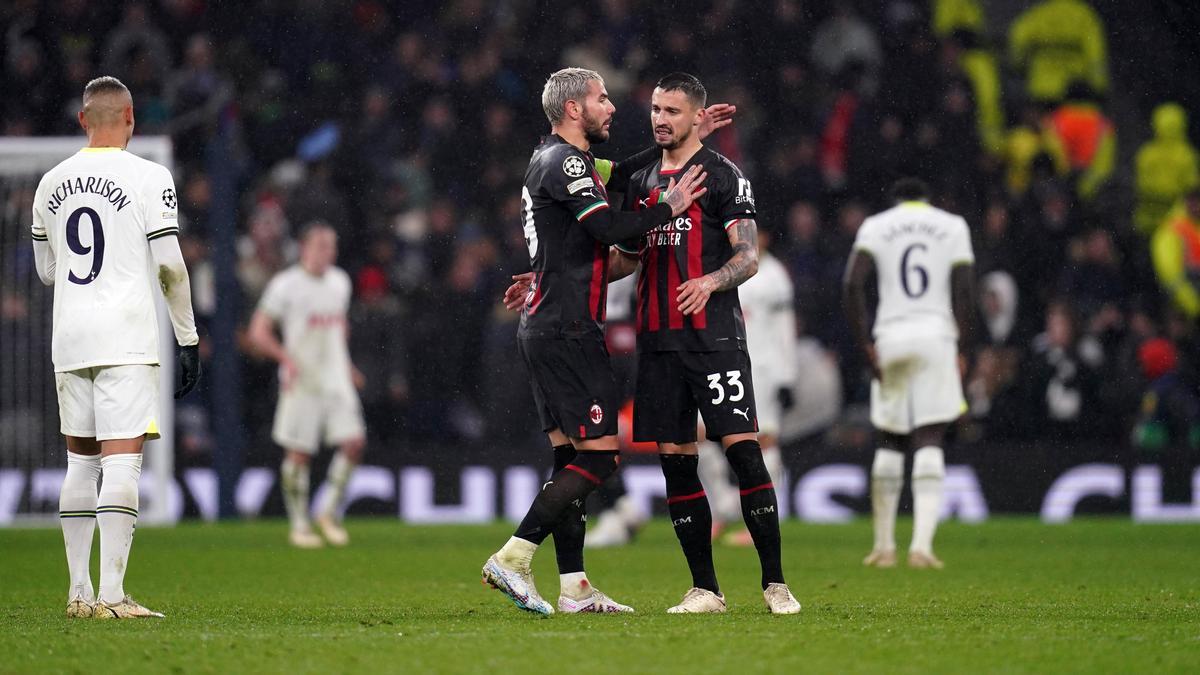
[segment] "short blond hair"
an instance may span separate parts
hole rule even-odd
[[[588,82],[597,81],[603,85],[603,78],[595,71],[582,68],[571,67],[562,69],[551,74],[544,86],[542,94],[542,103],[545,114],[551,124],[559,124],[565,116],[565,105],[568,100],[575,100],[582,103],[588,92]]]

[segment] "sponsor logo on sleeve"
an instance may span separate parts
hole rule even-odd
[[[595,187],[595,183],[592,177],[583,177],[568,184],[567,189],[570,194],[575,194],[587,189]]]

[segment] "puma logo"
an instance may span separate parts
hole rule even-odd
[[[743,417],[748,423],[749,419],[748,414],[749,410],[748,408],[744,411],[733,407],[733,413],[739,415],[743,416]]]

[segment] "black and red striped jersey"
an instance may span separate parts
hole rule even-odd
[[[610,208],[605,184],[591,154],[578,149],[555,134],[543,138],[533,154],[522,187],[522,216],[524,233],[535,278],[523,309],[518,336],[523,337],[589,337],[603,341],[608,275],[608,246],[595,239],[581,223]]]
[[[635,242],[619,246],[627,253],[639,253],[641,264],[637,288],[638,349],[649,351],[713,351],[745,349],[746,331],[736,288],[712,293],[704,310],[686,317],[679,311],[677,287],[684,282],[718,270],[733,256],[733,250],[726,230],[739,220],[755,217],[755,205],[750,183],[730,160],[706,148],[701,148],[682,168],[668,171],[661,170],[661,158],[632,175],[624,206],[629,209],[643,209],[655,205],[671,179],[696,164],[701,164],[708,175],[704,184],[708,191],[685,212],[652,230]]]

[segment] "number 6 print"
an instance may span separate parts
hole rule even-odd
[[[727,383],[729,387],[736,389],[736,393],[732,394],[728,399],[731,402],[737,402],[743,399],[745,394],[745,389],[740,380],[741,370],[726,371]],[[725,390],[721,383],[721,373],[713,373],[707,376],[707,381],[710,389],[712,389],[716,392],[715,397],[712,401],[712,405],[718,405],[725,401]]]

